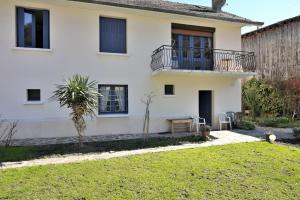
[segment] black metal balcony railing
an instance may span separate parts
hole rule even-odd
[[[162,69],[185,70],[208,70],[215,71],[238,72],[255,72],[256,68],[255,63],[255,56],[253,52],[233,51],[229,50],[213,49],[189,48],[178,48],[170,46],[164,45],[153,52],[152,57],[151,67],[153,71]]]

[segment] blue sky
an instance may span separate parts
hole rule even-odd
[[[278,21],[284,20],[284,19],[300,15],[300,0],[227,0],[227,5],[222,9],[225,11],[231,12],[231,13],[257,21],[261,21],[265,23],[265,25],[269,25]],[[170,0],[172,1],[186,3],[202,5],[207,6],[211,6],[211,0]],[[256,29],[256,27],[245,27],[242,31],[243,33],[251,31]]]

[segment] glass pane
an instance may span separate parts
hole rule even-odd
[[[115,101],[115,111],[118,112],[124,112],[126,111],[125,98],[125,87],[121,86],[123,87],[115,87],[115,96],[116,94]]]
[[[25,47],[32,47],[32,41],[33,37],[32,39],[33,23],[33,17],[32,13],[25,12],[24,15],[24,37]]]
[[[178,47],[178,34],[172,34],[172,46],[174,47]]]
[[[183,57],[188,57],[188,55],[190,44],[190,36],[184,35],[183,38]]]
[[[201,56],[201,41],[200,37],[196,37],[195,35],[194,40],[194,58],[200,58]]]
[[[40,89],[28,89],[27,92],[27,101],[39,101],[41,100],[40,93]]]
[[[175,60],[178,56],[178,45],[179,47],[178,38],[178,34],[172,34],[172,59]]]
[[[165,95],[174,95],[174,85],[165,85]]]
[[[43,34],[44,36],[43,31],[43,12],[41,11],[35,11],[35,16],[36,28],[35,32],[36,30],[36,39],[35,37],[36,43],[36,47],[39,48],[43,48]]]
[[[206,37],[205,36],[203,42],[204,40],[205,55],[205,57],[206,59],[210,59],[212,54],[211,52],[212,52],[211,50],[212,46],[212,42],[211,38]]]

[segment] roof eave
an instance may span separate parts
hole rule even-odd
[[[187,16],[198,17],[202,18],[218,20],[227,21],[231,22],[242,23],[246,25],[250,25],[261,26],[265,23],[262,22],[257,22],[245,19],[246,20],[231,19],[231,18],[212,16],[208,16],[201,14],[202,15],[198,14],[189,13],[178,11],[170,10],[157,8],[153,8],[141,7],[132,5],[120,4],[112,2],[102,2],[91,0],[67,0],[70,1],[74,1],[79,2],[96,4],[103,5],[118,7],[129,8],[134,9],[151,11],[164,13],[175,14],[183,15]]]

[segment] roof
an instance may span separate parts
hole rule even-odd
[[[253,21],[230,13],[221,11],[222,12],[215,12],[211,7],[207,7],[198,5],[186,4],[161,0],[68,0],[73,1],[89,3],[120,7],[136,9],[152,11],[159,12],[174,14],[178,14],[182,15],[198,17],[203,18],[213,19],[225,21],[242,23],[251,25],[255,25],[259,26],[264,24],[261,22]]]
[[[243,34],[242,36],[243,38],[248,37],[252,35],[254,35],[258,33],[260,33],[276,28],[284,25],[290,23],[297,21],[300,21],[300,15],[298,16],[286,19],[270,25],[254,31],[247,33]]]

